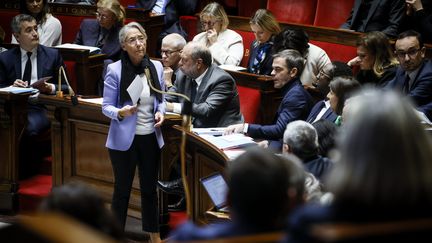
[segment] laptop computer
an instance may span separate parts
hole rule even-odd
[[[208,176],[201,178],[200,177],[200,181],[207,192],[214,205],[217,210],[218,211],[228,213],[229,211],[226,198],[227,197],[228,187],[226,182],[223,177],[220,173],[215,173]]]

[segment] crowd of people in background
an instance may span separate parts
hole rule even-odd
[[[432,61],[427,60],[425,42],[432,42],[432,1],[408,0],[356,0],[349,16],[340,28],[349,31],[365,32],[356,40],[357,56],[346,63],[332,60],[322,48],[311,43],[306,30],[280,27],[276,17],[268,9],[259,9],[251,16],[249,24],[254,36],[246,69],[249,73],[272,76],[274,88],[280,90],[281,100],[271,125],[246,123],[240,109],[239,93],[234,78],[218,65],[239,65],[244,55],[243,36],[229,28],[229,19],[222,5],[215,2],[207,4],[199,13],[200,32],[188,43],[186,33],[179,23],[179,15],[193,15],[198,1],[137,1],[137,5],[165,15],[165,27],[159,36],[148,36],[144,28],[137,22],[124,23],[126,10],[118,0],[78,1],[20,0],[20,14],[12,19],[12,42],[18,46],[0,52],[0,87],[27,87],[46,75],[54,77],[33,87],[45,94],[52,94],[59,89],[69,92],[64,82],[58,87],[59,68],[65,66],[58,50],[50,47],[62,44],[62,24],[49,10],[48,2],[96,4],[96,18],[83,20],[73,43],[100,48],[107,56],[100,84],[100,93],[103,97],[102,112],[111,120],[106,143],[114,173],[114,190],[111,207],[113,216],[103,210],[92,213],[92,209],[103,205],[102,200],[79,188],[55,189],[43,205],[43,209],[63,211],[118,239],[122,239],[134,174],[137,166],[140,184],[142,215],[142,230],[149,234],[151,242],[160,242],[159,228],[158,187],[167,192],[182,194],[180,178],[170,183],[158,181],[159,162],[164,142],[161,129],[165,112],[181,113],[186,99],[162,94],[158,90],[180,93],[187,96],[191,105],[192,124],[194,128],[226,127],[224,134],[242,133],[260,141],[259,148],[254,148],[237,157],[226,169],[232,221],[202,228],[188,222],[172,233],[172,239],[179,241],[201,240],[240,235],[287,230],[286,242],[306,242],[321,240],[322,235],[310,229],[324,224],[401,222],[431,218],[432,190],[432,140],[421,124],[419,113],[432,120]],[[44,105],[29,101],[28,124],[24,135],[31,138],[50,128]],[[424,228],[388,233],[385,239],[422,236]],[[160,61],[147,55],[148,38],[158,38]],[[136,81],[143,87],[137,100],[131,96],[127,87]],[[394,48],[389,39],[395,39]],[[78,211],[70,210],[81,205]]]

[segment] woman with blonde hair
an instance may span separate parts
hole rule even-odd
[[[243,47],[243,40],[241,36],[233,30],[227,29],[229,22],[228,17],[223,7],[218,3],[214,2],[206,5],[200,14],[200,20],[203,31],[194,37],[193,41],[202,43],[210,49],[214,62],[219,65],[223,64],[230,65],[239,65],[243,57],[244,48]]]
[[[258,9],[252,17],[249,23],[252,30],[254,34],[256,39],[252,43],[250,49],[251,50],[247,68],[248,68],[248,72],[258,74],[266,75],[270,75],[272,68],[273,57],[272,56],[273,39],[281,30],[279,24],[276,20],[272,13],[266,9]]]
[[[96,19],[84,19],[81,24],[79,32],[78,32],[74,43],[82,45],[98,47],[101,48],[101,53],[107,55],[108,59],[115,61],[119,60],[121,49],[118,38],[119,32],[123,25],[125,16],[125,10],[118,0],[98,0],[97,6]]]
[[[358,56],[348,62],[348,66],[359,66],[360,70],[356,77],[357,80],[362,84],[371,83],[379,87],[384,87],[388,82],[394,78],[399,63],[394,56],[387,36],[381,32],[375,31],[367,33],[359,38],[357,41],[357,54]]]

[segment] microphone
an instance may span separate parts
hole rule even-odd
[[[61,84],[61,77],[63,76],[65,80],[71,100],[71,101],[74,106],[78,105],[78,99],[74,91],[68,81],[68,79],[65,71],[63,66],[60,66],[59,71],[59,76],[58,87],[59,91],[56,92],[58,97],[60,96],[57,94],[61,93],[61,96],[59,97],[62,97]]]

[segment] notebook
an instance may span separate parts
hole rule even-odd
[[[217,211],[224,212],[228,213],[229,211],[226,198],[227,197],[228,187],[226,182],[223,177],[220,173],[217,173],[201,178],[200,181],[207,192],[214,205],[217,210]]]

